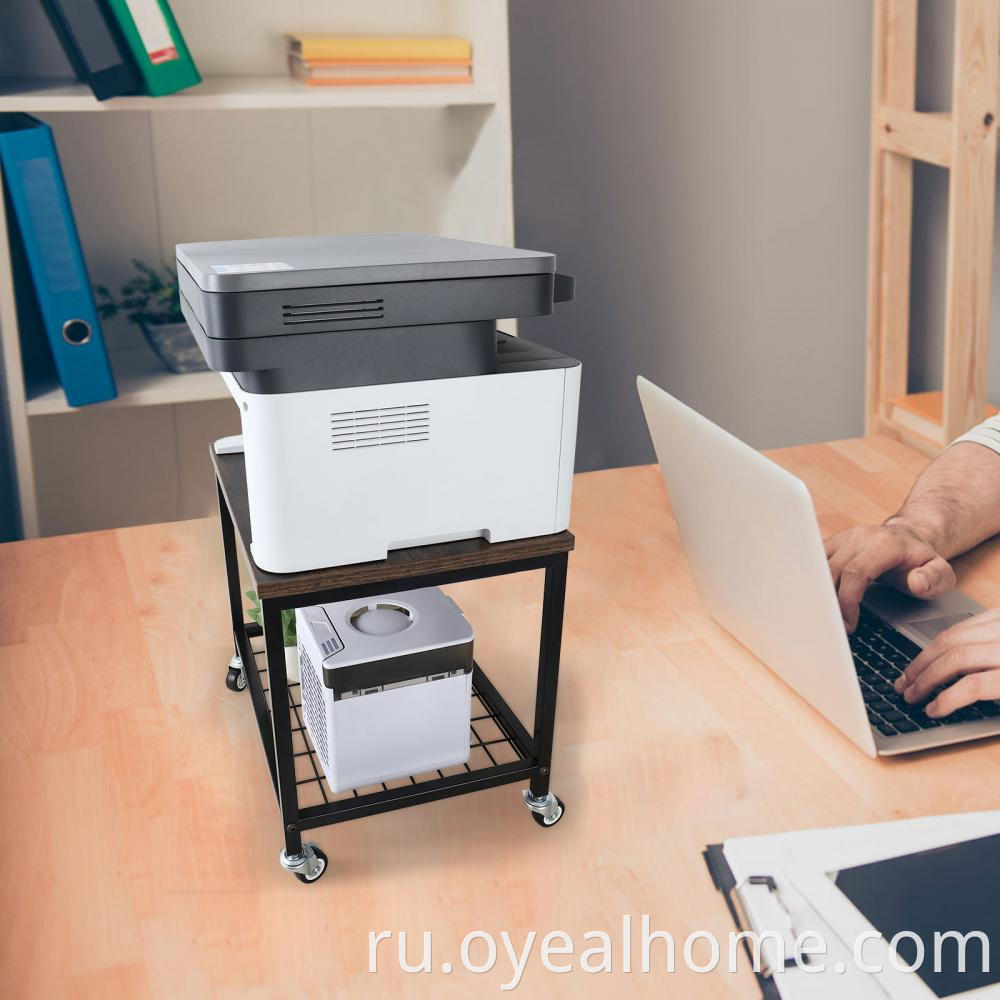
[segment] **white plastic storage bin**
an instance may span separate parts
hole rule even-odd
[[[473,643],[474,633],[458,606],[435,587],[298,609],[296,619],[304,721],[332,789],[338,792],[464,763],[469,759]]]

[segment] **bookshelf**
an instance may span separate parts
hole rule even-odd
[[[19,111],[30,113],[190,110],[246,110],[332,108],[440,108],[456,106],[488,106],[496,103],[495,93],[489,88],[475,84],[447,86],[316,87],[285,76],[219,76],[206,78],[196,87],[164,97],[128,96],[97,102],[88,86],[63,79],[0,78],[0,112]]]
[[[141,406],[173,405],[184,403],[231,399],[220,374],[213,372],[174,374],[167,371],[151,351],[140,349],[125,349],[111,352],[111,362],[115,375],[118,394],[115,399],[99,405],[105,409]],[[25,409],[29,417],[69,413],[75,412],[67,403],[61,388],[54,387],[26,400]]]
[[[53,127],[92,281],[116,288],[129,276],[131,258],[172,261],[175,242],[327,233],[419,231],[510,245],[513,239],[506,0],[292,0],[278,5],[271,0],[170,0],[204,80],[198,87],[162,98],[131,96],[98,103],[74,78],[36,0],[11,0],[0,13],[0,111],[23,111],[39,116]],[[200,516],[212,513],[216,501],[207,452],[210,441],[239,431],[239,415],[217,373],[172,375],[161,366],[136,329],[115,319],[104,326],[120,396],[107,403],[72,409],[58,388],[28,396],[22,375],[6,225],[0,202],[0,352],[23,532],[28,537]],[[304,30],[355,33],[460,34],[473,42],[475,82],[467,86],[316,88],[287,76],[283,34]]]

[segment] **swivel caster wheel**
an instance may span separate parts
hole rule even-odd
[[[229,690],[237,692],[245,690],[247,686],[247,680],[240,656],[234,656],[230,662],[226,677],[226,685]]]
[[[533,820],[540,826],[546,828],[554,826],[563,817],[565,810],[564,802],[551,792],[544,796],[537,798],[532,795],[529,789],[524,789],[523,796],[525,804],[531,812]]]
[[[298,855],[287,855],[283,849],[280,853],[279,858],[281,864],[284,869],[293,873],[299,881],[306,884],[316,882],[323,874],[327,868],[328,860],[324,852],[316,845],[310,842],[304,842],[301,851]]]

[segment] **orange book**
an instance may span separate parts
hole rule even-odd
[[[472,82],[471,60],[428,61],[424,60],[390,61],[370,60],[304,60],[293,54],[289,57],[290,70],[294,76],[313,86],[402,85],[429,84],[466,84]]]
[[[471,76],[442,76],[438,77],[422,76],[417,77],[395,76],[358,78],[322,78],[310,77],[305,80],[306,84],[312,86],[362,86],[385,85],[440,84],[468,84],[472,82]]]
[[[319,58],[305,59],[292,53],[291,57],[311,68],[340,67],[354,67],[358,68],[374,66],[384,66],[401,67],[414,66],[471,67],[472,62],[470,58],[438,59],[429,60],[422,58],[402,58],[389,60],[378,58],[353,58],[349,59],[329,58]]]
[[[305,60],[320,58],[325,59],[371,59],[394,64],[400,59],[418,59],[431,62],[454,59],[471,59],[472,47],[468,39],[451,36],[369,36],[294,34],[289,36],[289,51]]]

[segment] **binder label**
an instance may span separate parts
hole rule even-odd
[[[51,159],[41,157],[34,157],[23,161],[18,165],[27,205],[27,212],[41,252],[41,265],[50,293],[57,294],[80,291],[81,282],[72,238],[59,195],[58,184]]]
[[[212,269],[218,274],[233,274],[280,271],[293,269],[292,265],[282,262],[259,262],[261,263],[229,264],[212,265]]]
[[[157,65],[180,58],[169,27],[158,0],[126,0],[135,25],[151,63]]]

